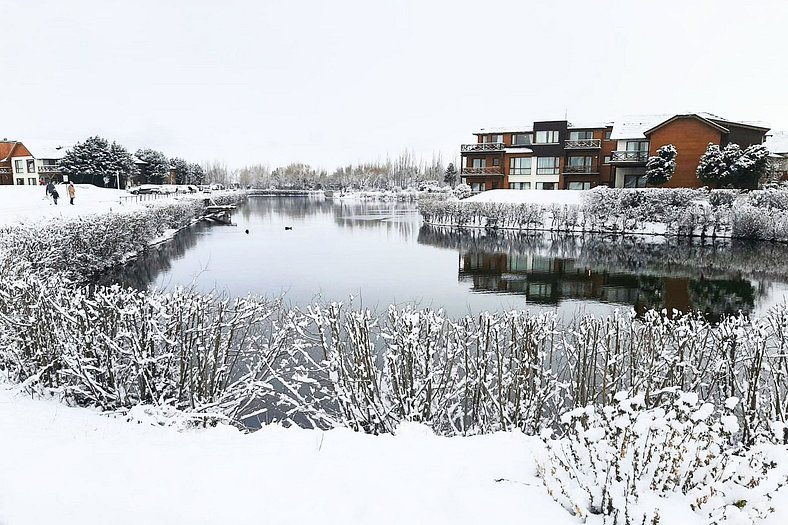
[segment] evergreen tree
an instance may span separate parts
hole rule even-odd
[[[191,184],[200,185],[204,184],[205,175],[202,166],[196,163],[192,163],[191,166],[192,179]]]
[[[661,147],[657,151],[657,155],[649,157],[646,166],[646,180],[649,185],[661,185],[667,183],[675,172],[677,151],[673,144],[668,144]]]
[[[458,179],[458,173],[453,163],[449,163],[445,171],[444,176],[444,182],[451,185],[452,189],[456,186]]]
[[[193,171],[193,164],[189,163],[181,158],[173,158],[169,160],[170,166],[175,167],[175,184],[181,185],[192,184],[194,176]]]
[[[768,174],[769,164],[768,160],[769,152],[767,148],[760,144],[749,146],[736,161],[734,165],[738,186],[747,189],[757,189],[762,182],[764,182]]]
[[[166,180],[169,173],[170,164],[168,159],[162,152],[151,149],[139,149],[134,155],[145,163],[140,169],[140,182],[150,184],[163,184]]]
[[[122,180],[134,174],[135,167],[131,156],[124,147],[114,142],[110,144],[106,139],[96,136],[87,139],[67,151],[64,157],[58,164],[63,174],[68,176],[69,180],[78,183],[92,184],[98,186],[118,187],[117,176]]]
[[[752,145],[743,151],[740,146],[732,143],[721,149],[716,145],[710,143],[707,150],[701,158],[696,172],[699,179],[704,183],[719,187],[728,187],[746,189],[756,189],[761,181],[767,175],[768,165],[768,151],[763,145]]]

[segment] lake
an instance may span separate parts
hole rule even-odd
[[[667,238],[648,238],[583,235],[557,236],[488,231],[475,229],[461,230],[423,225],[415,203],[336,201],[303,197],[252,197],[233,214],[233,227],[201,223],[179,233],[172,241],[152,248],[127,265],[101,277],[101,284],[116,282],[138,288],[186,286],[233,295],[283,296],[290,305],[303,306],[315,301],[351,301],[356,306],[381,310],[390,304],[415,303],[422,307],[443,308],[449,315],[458,316],[489,310],[527,309],[533,311],[555,310],[564,317],[584,313],[605,314],[617,308],[641,313],[649,308],[704,311],[711,319],[739,311],[756,314],[783,300],[788,288],[788,247],[776,243],[702,242]]]

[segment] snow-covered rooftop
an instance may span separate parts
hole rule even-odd
[[[788,132],[776,132],[768,137],[764,143],[764,146],[768,149],[770,153],[779,154],[784,154],[788,153]]]
[[[480,134],[501,133],[527,133],[533,131],[533,124],[525,125],[502,127],[498,127],[482,128],[472,133],[476,135]]]
[[[596,129],[605,128],[613,124],[612,122],[604,123],[606,122],[579,122],[575,123],[570,121],[568,124],[568,129],[587,129],[591,128]]]
[[[632,139],[645,139],[644,132],[657,125],[674,116],[675,114],[649,114],[645,115],[630,115],[624,116],[614,122],[611,137],[612,140]]]
[[[60,141],[34,140],[26,140],[22,142],[24,145],[30,152],[34,158],[41,159],[60,159],[64,157],[67,150],[74,146],[73,144]]]

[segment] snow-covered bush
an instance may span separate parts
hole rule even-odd
[[[453,191],[456,196],[460,199],[464,199],[472,195],[472,189],[468,184],[462,183],[456,186]]]
[[[740,425],[732,411],[739,399],[731,398],[719,405],[699,402],[698,394],[677,391],[666,395],[661,406],[646,409],[646,399],[641,395],[630,397],[625,393],[616,394],[614,405],[578,407],[561,417],[567,432],[562,438],[545,441],[549,453],[539,463],[538,472],[549,492],[564,508],[584,521],[591,516],[602,516],[596,523],[613,524],[648,524],[690,522],[693,514],[701,514],[705,523],[756,523],[771,512],[770,500],[773,493],[788,480],[767,476],[775,466],[765,451],[757,449],[746,451],[736,444]],[[668,511],[664,502],[669,497],[673,503]]]

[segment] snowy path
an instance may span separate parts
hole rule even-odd
[[[515,432],[469,438],[439,438],[417,425],[408,426],[397,436],[368,436],[344,430],[325,432],[269,427],[250,435],[228,428],[181,432],[171,428],[153,427],[109,419],[85,409],[68,408],[53,402],[30,400],[0,389],[0,521],[1,525],[68,524],[272,524],[467,524],[578,523],[548,497],[540,481],[535,478],[531,452],[538,442]]]

